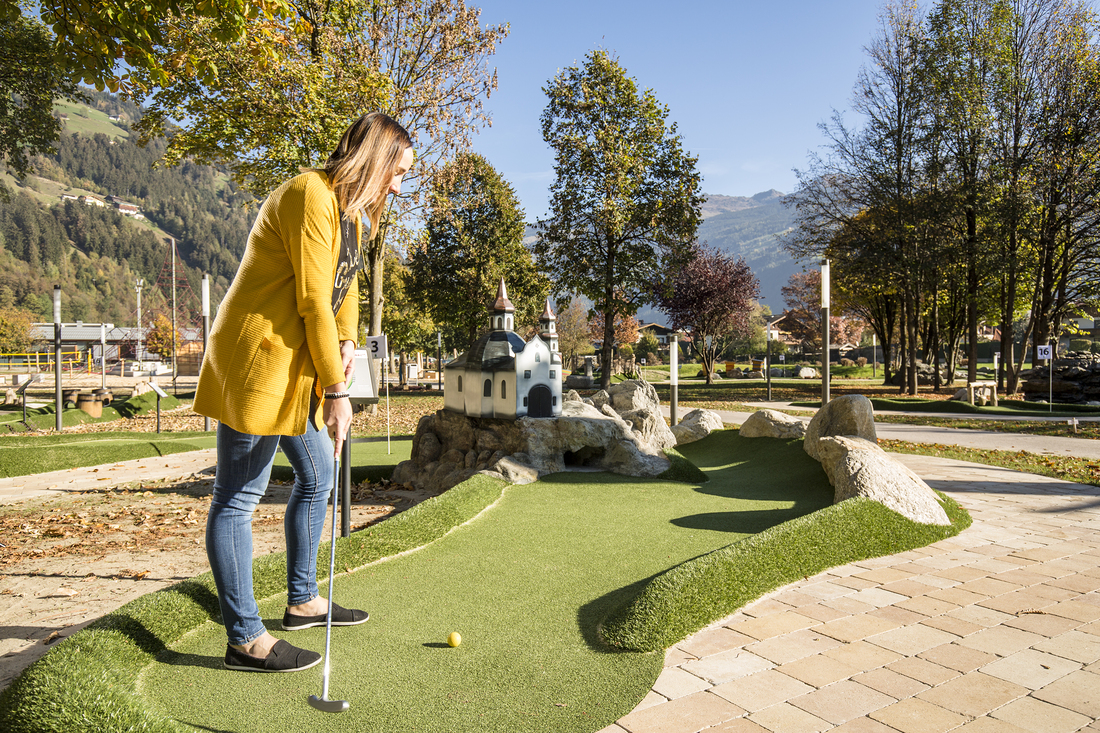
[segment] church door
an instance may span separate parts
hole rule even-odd
[[[551,391],[546,385],[536,385],[529,391],[528,411],[527,416],[535,418],[552,417],[552,398]]]

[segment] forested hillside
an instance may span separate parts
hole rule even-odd
[[[133,279],[144,278],[143,309],[147,314],[163,308],[170,293],[156,290],[170,252],[165,237],[175,236],[181,260],[176,267],[196,294],[203,271],[211,275],[215,303],[228,286],[244,248],[253,212],[244,206],[248,199],[214,168],[186,163],[174,169],[154,168],[166,145],[162,138],[143,148],[131,143],[128,125],[141,111],[106,94],[92,93],[91,105],[64,105],[58,108],[66,128],[52,156],[37,159],[37,175],[20,182],[5,174],[3,178],[10,195],[0,202],[0,308],[13,305],[27,308],[44,320],[52,319],[51,295],[54,284],[62,285],[63,320],[106,321],[121,325],[130,323],[137,303]],[[110,206],[87,205],[74,197],[91,194],[101,199],[111,195],[139,207],[145,219],[126,217]]]

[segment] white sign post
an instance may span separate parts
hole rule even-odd
[[[371,360],[380,360],[385,359],[388,352],[388,345],[387,338],[385,334],[374,336],[367,336],[364,340],[363,347],[367,354]],[[385,382],[386,388],[386,407],[387,429],[387,455],[391,454],[390,439],[391,428],[390,421],[389,382],[383,373],[382,377]],[[372,363],[371,368],[371,374],[373,380],[374,368]]]
[[[1053,380],[1052,345],[1036,345],[1036,359],[1048,360],[1048,369],[1050,377],[1050,383],[1048,397],[1048,412],[1052,412],[1053,402],[1052,396],[1053,392],[1052,386]]]
[[[678,391],[678,372],[679,368],[678,363],[678,335],[672,334],[670,342],[670,418],[672,425],[677,425]]]

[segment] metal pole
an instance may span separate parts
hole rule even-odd
[[[106,389],[105,379],[106,359],[106,325],[102,323],[100,324],[101,332],[101,388]]]
[[[341,479],[342,485],[340,489],[341,523],[341,537],[348,537],[350,533],[350,498],[351,476],[351,438],[350,427],[341,448]]]
[[[1048,405],[1048,412],[1052,412],[1053,406],[1053,365],[1055,350],[1055,341],[1052,341],[1050,348],[1050,357],[1048,361],[1049,382]]]
[[[62,429],[62,413],[63,409],[62,394],[62,370],[61,361],[62,357],[61,346],[61,292],[60,285],[55,285],[53,295],[54,337],[55,365],[55,428],[60,433]]]
[[[437,377],[438,389],[442,392],[442,372],[441,349],[441,331],[437,331]]]
[[[178,392],[176,383],[177,375],[177,340],[176,309],[177,304],[176,295],[176,246],[174,238],[169,237],[171,245],[172,283],[172,374],[173,394],[178,396]]]
[[[142,362],[142,345],[143,339],[141,309],[141,294],[144,283],[144,279],[135,279],[135,285],[137,296],[137,345],[135,355],[138,362]]]
[[[210,321],[210,304],[209,275],[205,272],[202,279],[201,289],[202,324],[203,328],[203,357],[204,359],[208,344]],[[204,431],[210,431],[211,427],[209,417],[204,417]]]
[[[771,349],[770,329],[770,325],[767,319],[765,319],[766,337],[766,357],[765,364],[767,383],[767,401],[772,401]]]
[[[670,347],[670,378],[671,384],[670,407],[670,416],[672,425],[677,425],[678,416],[678,336],[672,333]]]
[[[873,331],[872,336],[872,355],[873,375],[873,379],[877,377],[877,335]]]
[[[829,260],[821,260],[821,295],[822,317],[822,338],[823,342],[822,359],[822,408],[828,404],[830,397],[830,377],[829,358],[830,336],[829,330],[830,290],[830,278]]]

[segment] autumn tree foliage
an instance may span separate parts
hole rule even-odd
[[[182,340],[178,329],[173,329],[172,321],[163,314],[159,314],[155,317],[153,327],[144,335],[144,351],[155,353],[163,360],[171,360],[174,354],[179,350]]]
[[[604,343],[607,352],[621,345],[632,345],[638,340],[639,324],[637,319],[630,315],[618,314],[614,317],[613,325],[612,340],[609,345]],[[588,336],[590,341],[599,343],[604,342],[606,331],[606,319],[603,313],[599,311],[595,311],[588,321]],[[605,360],[601,357],[601,363],[611,363]]]
[[[702,361],[708,384],[712,383],[715,360],[733,338],[747,334],[751,328],[749,318],[754,300],[759,297],[759,282],[743,258],[725,254],[709,247],[699,246],[695,255],[671,280],[671,289],[658,294],[659,307],[668,315],[671,329],[690,331],[692,336],[690,343],[692,350]]]
[[[0,312],[0,353],[15,353],[27,351],[32,344],[31,327],[36,319],[34,313],[26,309],[14,307],[1,307]]]
[[[559,350],[566,364],[572,364],[575,357],[580,354],[592,353],[592,341],[590,333],[588,311],[579,298],[572,298],[557,314],[556,328],[559,339]]]
[[[821,349],[821,274],[818,269],[793,274],[781,289],[787,309],[787,330],[802,342],[804,349]],[[867,325],[861,318],[848,315],[834,315],[830,312],[830,344],[859,344]]]

